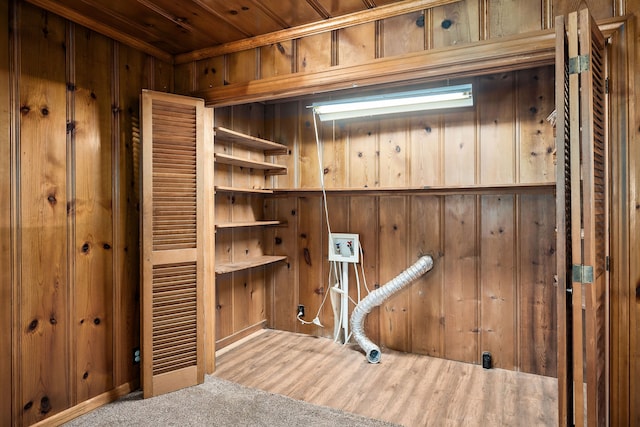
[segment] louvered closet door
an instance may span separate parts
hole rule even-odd
[[[143,90],[141,103],[142,113],[142,244],[142,375],[144,397],[150,397],[204,382],[203,337],[203,207],[203,163],[202,159],[204,134],[203,121],[204,104],[203,100]]]
[[[608,275],[606,269],[609,215],[608,208],[607,104],[605,88],[606,74],[606,59],[605,40],[586,9],[568,15],[565,28],[562,17],[556,20],[557,52],[556,70],[557,124],[557,209],[558,249],[559,383],[560,425],[606,426],[608,400],[606,388],[606,374],[608,365],[607,342],[608,315],[607,304]]]

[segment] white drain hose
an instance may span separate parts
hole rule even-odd
[[[364,332],[364,320],[367,314],[369,314],[373,308],[380,305],[393,294],[399,291],[418,278],[433,268],[433,257],[426,255],[419,258],[417,262],[381,287],[373,291],[357,304],[352,314],[350,321],[353,336],[362,349],[365,351],[366,357],[369,363],[379,363],[381,355],[380,348],[367,338]]]

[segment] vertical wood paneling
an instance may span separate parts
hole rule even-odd
[[[449,114],[445,117],[444,133],[443,137],[444,141],[444,163],[445,167],[444,176],[444,185],[469,185],[475,183],[476,169],[476,134],[475,111],[469,111],[467,112],[457,112]]]
[[[174,92],[177,94],[189,95],[195,90],[196,80],[196,62],[187,62],[189,63],[174,65]]]
[[[470,362],[478,362],[478,298],[477,267],[478,250],[476,238],[476,196],[447,196],[444,200],[445,205],[444,232],[444,293],[445,341],[444,356],[449,359]]]
[[[590,13],[596,20],[612,17],[614,13],[614,7],[616,2],[613,0],[553,0],[553,12],[554,16],[565,15],[582,7],[581,3],[584,2],[589,9]],[[633,1],[629,2],[633,4]]]
[[[273,44],[266,46],[260,48],[260,78],[265,78],[282,75],[291,74],[294,62],[293,51],[293,41],[286,41]]]
[[[74,98],[75,136],[75,199],[73,203],[75,218],[75,277],[74,281],[76,306],[73,320],[75,324],[77,364],[73,373],[77,386],[77,401],[81,402],[113,388],[113,269],[112,152],[111,102],[112,41],[79,27],[75,33],[75,64],[83,64],[75,69],[76,76]]]
[[[312,36],[307,37],[297,40],[298,53],[297,58],[297,72],[313,72],[328,68],[332,65],[332,33],[328,32]]]
[[[229,83],[242,83],[257,79],[256,78],[257,64],[256,51],[252,49],[234,53],[227,55],[228,73],[226,80]]]
[[[19,218],[21,229],[21,280],[20,299],[16,302],[21,311],[17,331],[20,335],[20,364],[21,394],[17,405],[23,409],[22,418],[24,424],[30,424],[68,408],[71,404],[69,353],[70,306],[67,283],[67,256],[66,131],[65,22],[55,16],[41,11],[25,4],[21,10],[20,21],[20,37],[23,48],[20,53],[21,68],[19,78],[20,108],[20,158],[18,167],[22,174],[19,186],[20,197]]]
[[[336,233],[354,232],[350,227],[350,202],[348,197],[340,197],[332,196],[328,198],[327,203],[331,232]],[[337,276],[333,274],[329,275],[330,263],[326,261],[328,258],[328,230],[323,216],[322,224],[323,248],[321,259],[324,268],[321,286],[324,292],[330,292],[329,288],[339,283],[337,279],[341,275],[336,268]],[[322,330],[322,334],[327,337],[334,338],[333,334],[334,326],[334,313],[331,301],[331,295],[329,294],[321,312],[320,317],[325,328]],[[348,264],[349,290],[349,295],[352,300],[357,302],[357,284],[353,270],[353,265]],[[349,303],[347,308],[349,317],[354,308],[353,304]],[[311,321],[315,315],[315,312],[308,314],[306,320]],[[367,294],[362,288],[362,296]],[[338,268],[342,267],[341,263],[337,263],[341,265]]]
[[[377,124],[373,121],[351,121],[347,124],[349,135],[349,165],[348,174],[349,186],[357,188],[375,187],[378,186],[377,175],[377,168],[379,155],[377,144]]]
[[[378,133],[379,143],[379,187],[403,187],[407,185],[410,171],[408,167],[409,160],[408,155],[408,150],[409,144],[407,134],[407,120],[399,118],[380,120]]]
[[[295,312],[298,302],[297,274],[300,254],[297,250],[297,200],[294,196],[285,198],[271,199],[269,203],[274,204],[275,218],[287,223],[287,227],[275,227],[270,229],[268,233],[272,247],[268,252],[277,255],[288,255],[287,262],[273,266],[272,278],[269,283],[272,303],[272,315],[268,320],[272,328],[295,332],[297,327],[295,316]]]
[[[321,154],[324,179],[324,183],[327,188],[342,188],[346,187],[347,161],[348,136],[343,125],[333,121],[323,122],[318,121],[319,131],[319,136],[321,143]]]
[[[520,200],[519,248],[520,258],[519,299],[520,311],[519,315],[520,355],[519,367],[522,371],[555,377],[557,369],[557,357],[555,346],[557,337],[556,326],[556,311],[548,308],[555,307],[556,301],[553,277],[555,273],[555,199],[550,195],[521,195]]]
[[[514,78],[512,72],[503,74],[489,75],[478,78],[477,105],[479,119],[480,171],[480,184],[507,184],[515,182],[515,149],[514,92],[513,88]]]
[[[408,257],[406,244],[409,231],[407,205],[407,197],[397,196],[391,196],[379,199],[379,255],[380,285],[382,286],[399,274],[416,261],[415,255]],[[411,341],[409,320],[410,292],[406,288],[387,299],[380,307],[380,344],[403,351],[410,351]]]
[[[553,127],[546,119],[555,108],[554,83],[554,69],[549,67],[517,71],[518,89],[517,115],[519,127],[519,133],[518,137],[520,150],[519,157],[520,182],[526,183],[537,182],[555,182],[555,148]]]
[[[10,112],[10,95],[9,56],[9,2],[3,2],[0,6],[0,141],[4,141],[0,146],[0,265],[4,266],[0,271],[0,324],[5,325],[0,332],[0,384],[4,384],[5,390],[10,393],[8,398],[0,400],[0,419],[7,424],[12,424],[12,403],[13,399],[12,364],[12,315],[13,291],[11,245],[12,214],[11,203],[11,189],[15,184],[12,178],[12,148],[14,144],[10,134],[10,125],[12,116]]]
[[[371,22],[338,30],[338,65],[353,65],[374,59],[376,56],[376,28],[375,23]]]
[[[118,207],[114,220],[116,242],[114,255],[116,259],[114,266],[114,301],[115,357],[116,363],[114,367],[115,383],[119,385],[137,378],[139,374],[139,365],[132,363],[133,349],[140,346],[139,267],[140,262],[139,247],[139,205],[140,197],[139,156],[141,148],[140,144],[139,99],[145,74],[144,63],[144,55],[133,49],[119,44],[118,49],[118,82],[117,95],[119,100],[118,125],[118,151],[116,175],[116,203]]]
[[[542,14],[543,1],[539,0],[528,1],[508,0],[488,0],[488,34],[489,38],[501,37],[516,34],[543,29]]]
[[[514,203],[514,195],[487,196],[481,196],[480,284],[481,290],[480,308],[481,342],[480,352],[488,351],[492,354],[494,367],[512,370],[517,369],[517,334],[516,299],[517,295],[516,268],[516,245]],[[548,307],[550,312],[554,307]]]
[[[432,37],[431,35],[433,48],[443,47],[462,44],[480,40],[480,27],[479,2],[482,0],[464,0],[455,3],[438,7],[432,9]]]
[[[316,141],[313,118],[311,110],[300,104],[298,107],[299,132],[298,169],[300,176],[298,181],[301,187],[311,187],[320,188],[320,183],[319,172],[318,151]]]
[[[370,291],[374,290],[376,283],[379,283],[377,258],[379,243],[379,237],[378,233],[371,233],[371,230],[378,230],[378,215],[374,214],[378,209],[377,199],[373,197],[355,196],[350,198],[349,217],[349,232],[355,233],[359,234],[360,242],[363,254],[359,268],[361,274],[364,266],[363,286],[365,285],[364,280],[366,280],[366,285]],[[375,308],[367,316],[365,320],[365,330],[368,338],[375,342],[379,342],[380,337],[379,326],[379,308]]]
[[[265,134],[267,138],[287,146],[289,150],[289,155],[283,156],[275,156],[274,161],[287,167],[288,173],[284,175],[277,175],[272,178],[273,188],[296,188],[296,155],[294,151],[297,145],[297,130],[298,132],[297,120],[298,102],[289,102],[270,105],[265,107]]]
[[[435,186],[442,185],[443,181],[443,169],[442,165],[443,157],[441,142],[441,115],[426,115],[423,117],[417,116],[410,118],[409,129],[410,151],[406,154],[409,158],[409,185],[413,187],[426,186]]]
[[[233,274],[216,275],[216,341],[233,334],[234,330],[233,317],[233,306],[234,302],[233,297],[233,285],[232,278]],[[217,255],[215,259],[219,259]]]
[[[444,270],[442,259],[443,247],[441,214],[442,206],[442,198],[433,196],[415,196],[410,199],[411,203],[410,212],[410,260],[425,254],[431,255],[434,260],[433,268],[424,276],[415,281],[410,287],[411,345],[412,352],[438,357],[442,356],[444,329],[442,305],[443,287],[443,274]]]
[[[324,287],[325,279],[323,275],[322,260],[323,248],[322,241],[326,239],[322,234],[323,215],[320,197],[301,197],[298,201],[298,213],[297,217],[298,225],[298,263],[299,303],[305,305],[306,313],[315,314],[318,310],[324,294],[319,289]],[[298,324],[298,331],[320,335],[324,334],[317,325],[302,325]]]
[[[250,314],[253,308],[253,302],[251,298],[253,291],[253,284],[250,279],[251,279],[249,270],[243,270],[232,273],[232,296],[233,300],[232,313],[233,325],[232,332],[235,333],[251,325],[250,320]],[[219,339],[223,338],[223,335],[216,338]]]
[[[151,66],[152,68],[151,73],[153,77],[152,85],[153,85],[152,89],[157,91],[168,92],[173,92],[173,67],[172,65],[153,58],[147,57],[151,62]]]
[[[202,60],[196,62],[195,66],[196,84],[196,90],[201,90],[213,87],[216,87],[224,85],[225,79],[225,59],[223,55],[218,57],[210,58]],[[176,71],[177,76],[185,71],[181,69]],[[219,119],[215,118],[216,122]]]
[[[407,53],[420,51],[425,49],[425,15],[423,11],[400,15],[392,18],[385,19],[382,23],[383,33],[383,57],[388,57]]]

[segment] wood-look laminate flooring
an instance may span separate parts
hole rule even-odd
[[[558,424],[557,398],[557,379],[500,369],[484,370],[481,366],[383,349],[380,364],[369,364],[357,345],[342,346],[329,339],[275,330],[262,330],[241,341],[218,352],[215,376],[247,386],[305,401],[407,426],[554,426]]]

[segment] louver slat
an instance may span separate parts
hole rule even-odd
[[[201,100],[147,91],[142,94],[143,140],[143,227],[143,311],[143,391],[146,398],[202,382],[204,378],[203,335],[203,301],[202,200],[204,192],[202,185],[203,163],[201,157],[203,138],[203,116],[204,104]]]

